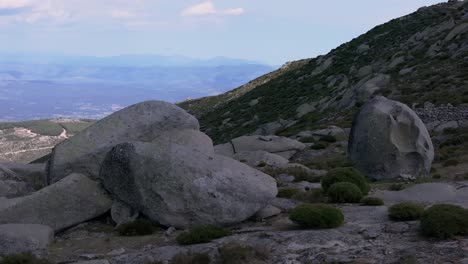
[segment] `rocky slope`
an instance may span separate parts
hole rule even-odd
[[[89,120],[57,119],[52,120],[38,120],[22,122],[16,122],[0,123],[0,162],[13,162],[28,163],[44,156],[50,153],[53,147],[65,139],[79,132],[95,121]]]
[[[225,142],[232,138],[250,133],[292,135],[298,132],[332,124],[348,127],[354,114],[364,102],[375,95],[383,95],[413,106],[422,106],[426,101],[439,106],[449,104],[457,106],[468,103],[467,59],[468,53],[468,1],[448,1],[450,2],[422,8],[411,14],[391,21],[379,26],[322,56],[288,63],[281,68],[222,95],[183,102],[178,104],[199,118],[203,129],[217,143]]]

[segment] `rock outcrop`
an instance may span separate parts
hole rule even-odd
[[[10,199],[0,199],[0,224],[14,223],[37,224],[43,224],[51,227],[56,231],[75,225],[103,214],[111,208],[112,201],[105,191],[100,186],[98,182],[94,181],[83,175],[79,174],[71,174],[60,181],[27,196]]]
[[[0,226],[0,255],[7,255],[24,253],[43,254],[52,242],[54,237],[54,231],[49,226],[34,224],[5,224]]]
[[[212,150],[207,153],[206,146],[201,148],[164,141],[157,143],[131,142],[117,145],[107,155],[102,166],[100,176],[106,189],[118,199],[141,212],[153,220],[167,226],[172,226],[180,228],[205,224],[228,225],[245,220],[267,205],[276,195],[277,191],[275,180],[269,176],[230,158],[219,155],[214,155]]]
[[[215,146],[215,152],[224,156],[233,157],[237,153],[245,151],[264,151],[279,155],[287,159],[291,158],[295,153],[305,148],[304,144],[295,140],[284,137],[274,136],[244,136],[233,139],[227,143]]]
[[[425,126],[418,116],[407,105],[378,96],[363,106],[363,107],[355,119],[352,127],[348,149],[349,155],[355,167],[364,173],[369,177],[377,180],[398,178],[402,174],[408,174],[414,177],[424,177],[428,176],[434,156],[434,150],[430,136]]]
[[[114,113],[98,122],[71,138],[61,143],[54,148],[49,162],[48,171],[48,182],[53,183],[63,178],[67,175],[74,172],[86,174],[95,180],[98,176],[101,162],[108,151],[117,144],[129,141],[135,141],[150,142],[161,136],[161,133],[171,130],[177,130],[188,129],[199,130],[199,123],[195,118],[180,108],[172,104],[160,101],[148,101],[133,105]]]

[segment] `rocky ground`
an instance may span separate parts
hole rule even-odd
[[[371,195],[385,198],[386,206],[363,206],[347,204],[337,206],[345,212],[346,224],[340,228],[329,230],[302,230],[289,220],[286,212],[263,220],[249,220],[232,227],[234,235],[216,240],[210,243],[191,246],[178,246],[175,237],[183,231],[169,232],[163,228],[152,235],[137,237],[121,237],[113,229],[110,217],[104,217],[78,226],[57,235],[55,241],[50,248],[50,258],[60,263],[68,263],[76,261],[105,260],[101,263],[149,263],[153,261],[168,261],[178,254],[192,252],[201,252],[209,254],[214,260],[219,260],[219,249],[226,245],[236,244],[250,247],[258,251],[259,255],[250,256],[246,262],[232,262],[236,263],[383,263],[468,263],[468,239],[462,238],[449,241],[436,241],[419,236],[419,221],[401,222],[394,222],[388,219],[387,206],[399,201],[412,200],[424,201],[427,205],[442,202],[455,202],[468,208],[468,188],[457,190],[457,186],[466,186],[464,182],[458,183],[420,184],[402,191],[377,190]],[[434,190],[447,190],[433,199]],[[299,202],[290,199],[290,207]]]
[[[463,177],[468,171],[462,158],[449,164],[440,152],[462,153],[465,145],[456,141],[465,134],[463,125],[448,130],[431,132],[434,148],[424,125],[410,108],[382,98],[377,98],[362,109],[367,120],[375,120],[380,127],[366,132],[358,127],[352,129],[336,127],[301,132],[289,138],[274,136],[243,136],[214,147],[207,136],[199,132],[197,120],[178,108],[162,102],[146,102],[123,110],[99,122],[84,133],[79,134],[54,149],[46,171],[43,164],[2,163],[0,169],[0,226],[0,255],[29,251],[54,263],[106,264],[189,263],[404,263],[468,263],[468,239],[461,236],[446,241],[421,236],[419,221],[392,221],[389,217],[389,206],[411,200],[428,208],[435,204],[448,203],[468,208],[468,181]],[[359,204],[330,204],[343,211],[345,223],[338,228],[313,230],[302,229],[289,218],[290,210],[303,203],[324,203],[328,201],[319,181],[333,168],[351,166],[348,155],[366,164],[354,163],[366,170],[375,160],[347,151],[356,141],[360,145],[379,146],[379,153],[404,157],[410,148],[412,156],[419,155],[421,160],[417,164],[401,158],[393,161],[377,159],[377,164],[392,164],[378,174],[369,172],[380,180],[372,182],[369,196],[380,198],[385,202],[380,206],[363,206]],[[203,223],[227,225],[232,234],[209,242],[192,245],[180,245],[176,239],[190,227]],[[158,223],[151,234],[131,236],[123,235],[116,226],[133,221],[139,215]],[[377,137],[388,145],[379,145],[364,136]],[[350,131],[364,131],[354,136],[354,141],[349,139]],[[425,167],[435,156],[431,169]],[[284,195],[291,189],[295,190],[294,195]],[[395,122],[383,123],[389,117]],[[411,131],[420,130],[416,137]],[[135,118],[142,113],[148,113],[143,117]]]

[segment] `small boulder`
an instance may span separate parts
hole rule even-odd
[[[54,236],[54,230],[48,226],[35,224],[4,224],[0,226],[0,255],[6,255],[26,253],[40,254],[44,254],[48,247],[53,242]]]
[[[271,166],[280,167],[288,164],[288,160],[281,156],[264,151],[258,150],[260,151],[244,151],[237,153],[232,156],[235,159],[248,165],[252,167],[258,167]]]
[[[260,209],[268,204],[277,194],[276,181],[271,177],[244,164],[227,157],[206,153],[201,149],[193,148],[169,142],[156,144],[139,142],[131,142],[117,145],[107,154],[102,166],[100,176],[106,189],[118,199],[146,215],[151,219],[165,226],[173,226],[177,228],[186,228],[191,226],[211,224],[218,225],[227,225],[240,222],[252,216]]]
[[[381,96],[377,96],[363,106],[353,123],[348,148],[349,156],[356,168],[371,178],[377,180],[398,178],[401,174],[408,174],[418,178],[428,176],[434,156],[434,150],[430,136],[424,124],[414,111],[407,106],[399,102],[393,101]]]
[[[272,217],[281,213],[281,209],[271,205],[267,205],[267,206],[259,210],[254,216],[254,218],[258,221],[268,218]]]
[[[192,116],[177,106],[172,104],[160,101],[147,101],[130,106],[114,113],[101,120],[74,136],[62,142],[54,148],[49,161],[48,168],[48,184],[53,183],[63,178],[67,175],[74,172],[86,174],[95,180],[98,177],[100,165],[106,153],[115,145],[121,143],[134,140],[146,142],[150,142],[161,136],[162,131],[163,132],[187,129],[199,130],[199,124],[196,118]]]
[[[120,201],[116,200],[115,200],[112,205],[111,210],[111,215],[112,219],[117,225],[117,227],[123,224],[128,223],[134,221],[138,218],[139,214],[139,212],[135,210],[126,204]]]
[[[94,181],[83,175],[79,174],[71,174],[58,182],[29,195],[17,198],[0,200],[0,224],[10,223],[41,224],[49,226],[58,231],[96,217],[102,215],[111,208],[112,202],[105,191],[100,187],[99,183]]]

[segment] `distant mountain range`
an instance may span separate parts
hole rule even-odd
[[[48,54],[0,54],[0,120],[11,121],[60,117],[85,118],[100,118],[114,111],[133,103],[144,100],[155,99],[174,102],[192,98],[218,94],[238,86],[249,80],[262,75],[274,69],[274,67],[256,62],[244,60],[220,57],[204,60],[178,56],[138,55],[126,55],[111,57],[72,56]]]

